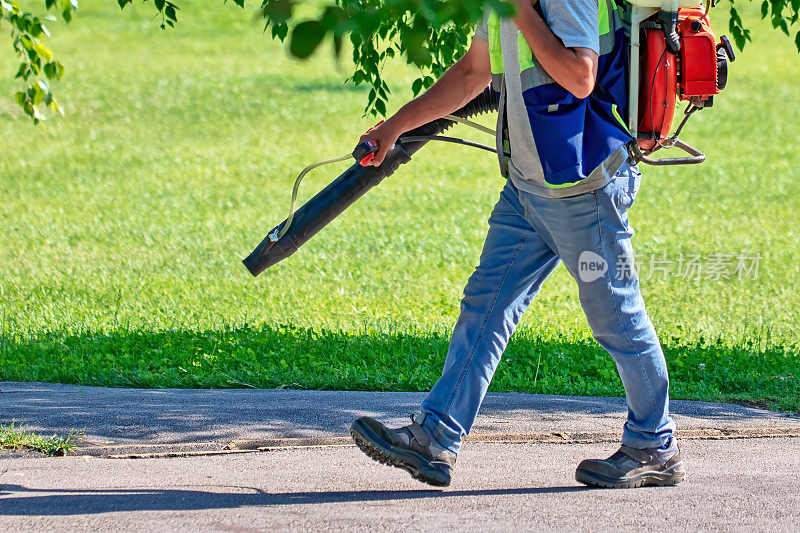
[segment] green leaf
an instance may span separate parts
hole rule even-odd
[[[292,32],[290,40],[289,49],[291,54],[296,57],[302,59],[308,58],[317,48],[326,34],[326,28],[320,21],[314,20],[308,20],[298,24]]]
[[[731,35],[733,38],[735,44],[740,51],[743,50],[745,44],[745,40],[739,28],[735,27],[731,29]]]
[[[406,55],[412,63],[419,67],[424,67],[430,65],[432,60],[431,53],[425,48],[424,44],[427,38],[427,32],[415,29],[401,33],[401,46],[405,48]]]
[[[40,43],[34,42],[33,41],[32,46],[33,50],[46,61],[48,62],[52,60],[52,52],[46,47]]]
[[[288,25],[285,23],[273,23],[271,32],[273,38],[278,38],[282,42],[284,41],[288,33]]]
[[[68,24],[72,18],[72,13],[77,10],[78,6],[77,0],[61,0],[61,11],[62,17]]]
[[[34,44],[30,37],[29,36],[22,34],[24,35],[20,35],[19,40],[23,47],[24,47],[28,50],[33,50],[34,48]]]
[[[340,33],[347,21],[347,16],[340,6],[328,6],[324,11],[320,21],[322,23],[330,30],[335,30]]]
[[[334,35],[333,40],[334,53],[335,57],[338,61],[341,56],[342,46],[342,35]]]
[[[423,82],[422,78],[416,78],[412,84],[412,90],[413,94],[415,97],[419,94],[422,89]]]
[[[15,76],[15,79],[21,78],[23,79],[27,79],[29,75],[29,69],[27,63],[20,63],[18,70]]]
[[[285,22],[291,18],[295,4],[294,0],[266,0],[265,5],[263,5],[261,12],[271,23],[281,23]]]
[[[516,13],[516,9],[513,3],[509,2],[496,2],[491,2],[491,6],[497,13],[500,18],[507,18],[511,17]]]
[[[37,105],[42,102],[46,93],[38,85],[34,85],[28,89],[28,100],[34,104],[32,105]]]
[[[385,117],[386,115],[386,106],[384,100],[381,99],[377,99],[375,103],[375,108],[380,115]]]
[[[46,63],[43,70],[47,78],[51,79],[56,77],[57,75],[57,68],[55,63],[53,62],[48,62],[50,63]]]

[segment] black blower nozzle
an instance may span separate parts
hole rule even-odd
[[[453,125],[453,121],[445,119],[437,119],[401,135],[395,146],[391,148],[380,166],[362,166],[357,162],[300,208],[296,212],[288,230],[284,235],[275,239],[285,224],[286,220],[269,232],[267,236],[243,262],[249,271],[256,276],[266,269],[291,255],[365,193],[396,171],[399,166],[411,160],[411,156],[426,144],[427,140],[402,141],[404,137],[416,137],[437,135]],[[452,115],[464,118],[496,110],[499,98],[497,93],[488,88]]]

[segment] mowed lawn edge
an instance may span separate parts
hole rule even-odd
[[[441,373],[449,341],[449,332],[415,332],[395,330],[366,330],[358,333],[299,327],[262,325],[219,330],[120,331],[112,333],[54,334],[15,340],[0,337],[0,381],[39,381],[101,386],[147,388],[284,388],[337,390],[428,391]],[[726,346],[722,338],[691,346],[664,346],[671,379],[671,397],[675,399],[739,402],[787,412],[800,412],[800,390],[796,376],[800,361],[796,348],[745,349]],[[556,340],[544,338],[529,330],[518,331],[510,343],[492,382],[491,391],[596,396],[624,396],[613,359],[591,339]]]

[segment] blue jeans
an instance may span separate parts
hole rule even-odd
[[[417,419],[431,436],[445,449],[457,452],[465,435],[469,433],[509,338],[545,280],[561,261],[578,284],[580,301],[595,339],[614,359],[626,392],[628,415],[623,431],[622,443],[635,448],[660,447],[668,442],[675,428],[668,411],[668,374],[661,346],[646,311],[633,265],[632,231],[626,212],[633,202],[642,176],[636,167],[624,164],[613,180],[601,189],[574,197],[551,199],[520,191],[508,180],[489,220],[489,229],[479,263],[467,284],[441,377],[424,401]]]

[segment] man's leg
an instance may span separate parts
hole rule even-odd
[[[668,412],[668,374],[661,345],[646,311],[633,265],[632,230],[629,224],[626,211],[633,201],[640,177],[637,169],[626,165],[609,184],[593,193],[565,199],[526,198],[540,232],[553,244],[568,270],[578,283],[580,300],[595,339],[610,353],[616,364],[625,389],[629,411],[623,431],[623,444],[636,448],[658,448],[668,442],[674,430],[674,424]]]
[[[484,245],[479,264],[467,283],[461,305],[460,315],[453,332],[442,375],[422,404],[421,416],[417,420],[434,439],[446,450],[457,454],[463,436],[469,432],[509,338],[543,282],[558,264],[558,257],[526,219],[526,211],[519,199],[519,192],[509,180],[489,220],[490,227]]]
[[[526,219],[526,211],[520,202],[518,190],[508,181],[489,220],[490,227],[479,264],[465,288],[460,316],[455,327],[442,376],[423,403],[421,412],[415,414],[410,425],[392,430],[370,417],[359,417],[350,428],[356,444],[370,457],[380,462],[405,469],[415,478],[434,485],[445,486],[449,484],[462,436],[469,432],[503,351],[520,318],[544,280],[557,265],[560,260]]]
[[[619,488],[647,485],[672,485],[684,480],[685,472],[673,433],[674,423],[669,415],[668,374],[660,343],[645,309],[633,263],[631,240],[633,232],[628,223],[626,211],[633,201],[640,177],[637,168],[625,166],[607,186],[588,195],[558,200],[525,198],[534,216],[534,224],[557,251],[579,286],[579,297],[595,338],[613,357],[624,385],[629,410],[622,437],[623,446],[608,459],[583,460],[576,471],[576,480],[590,485]]]

